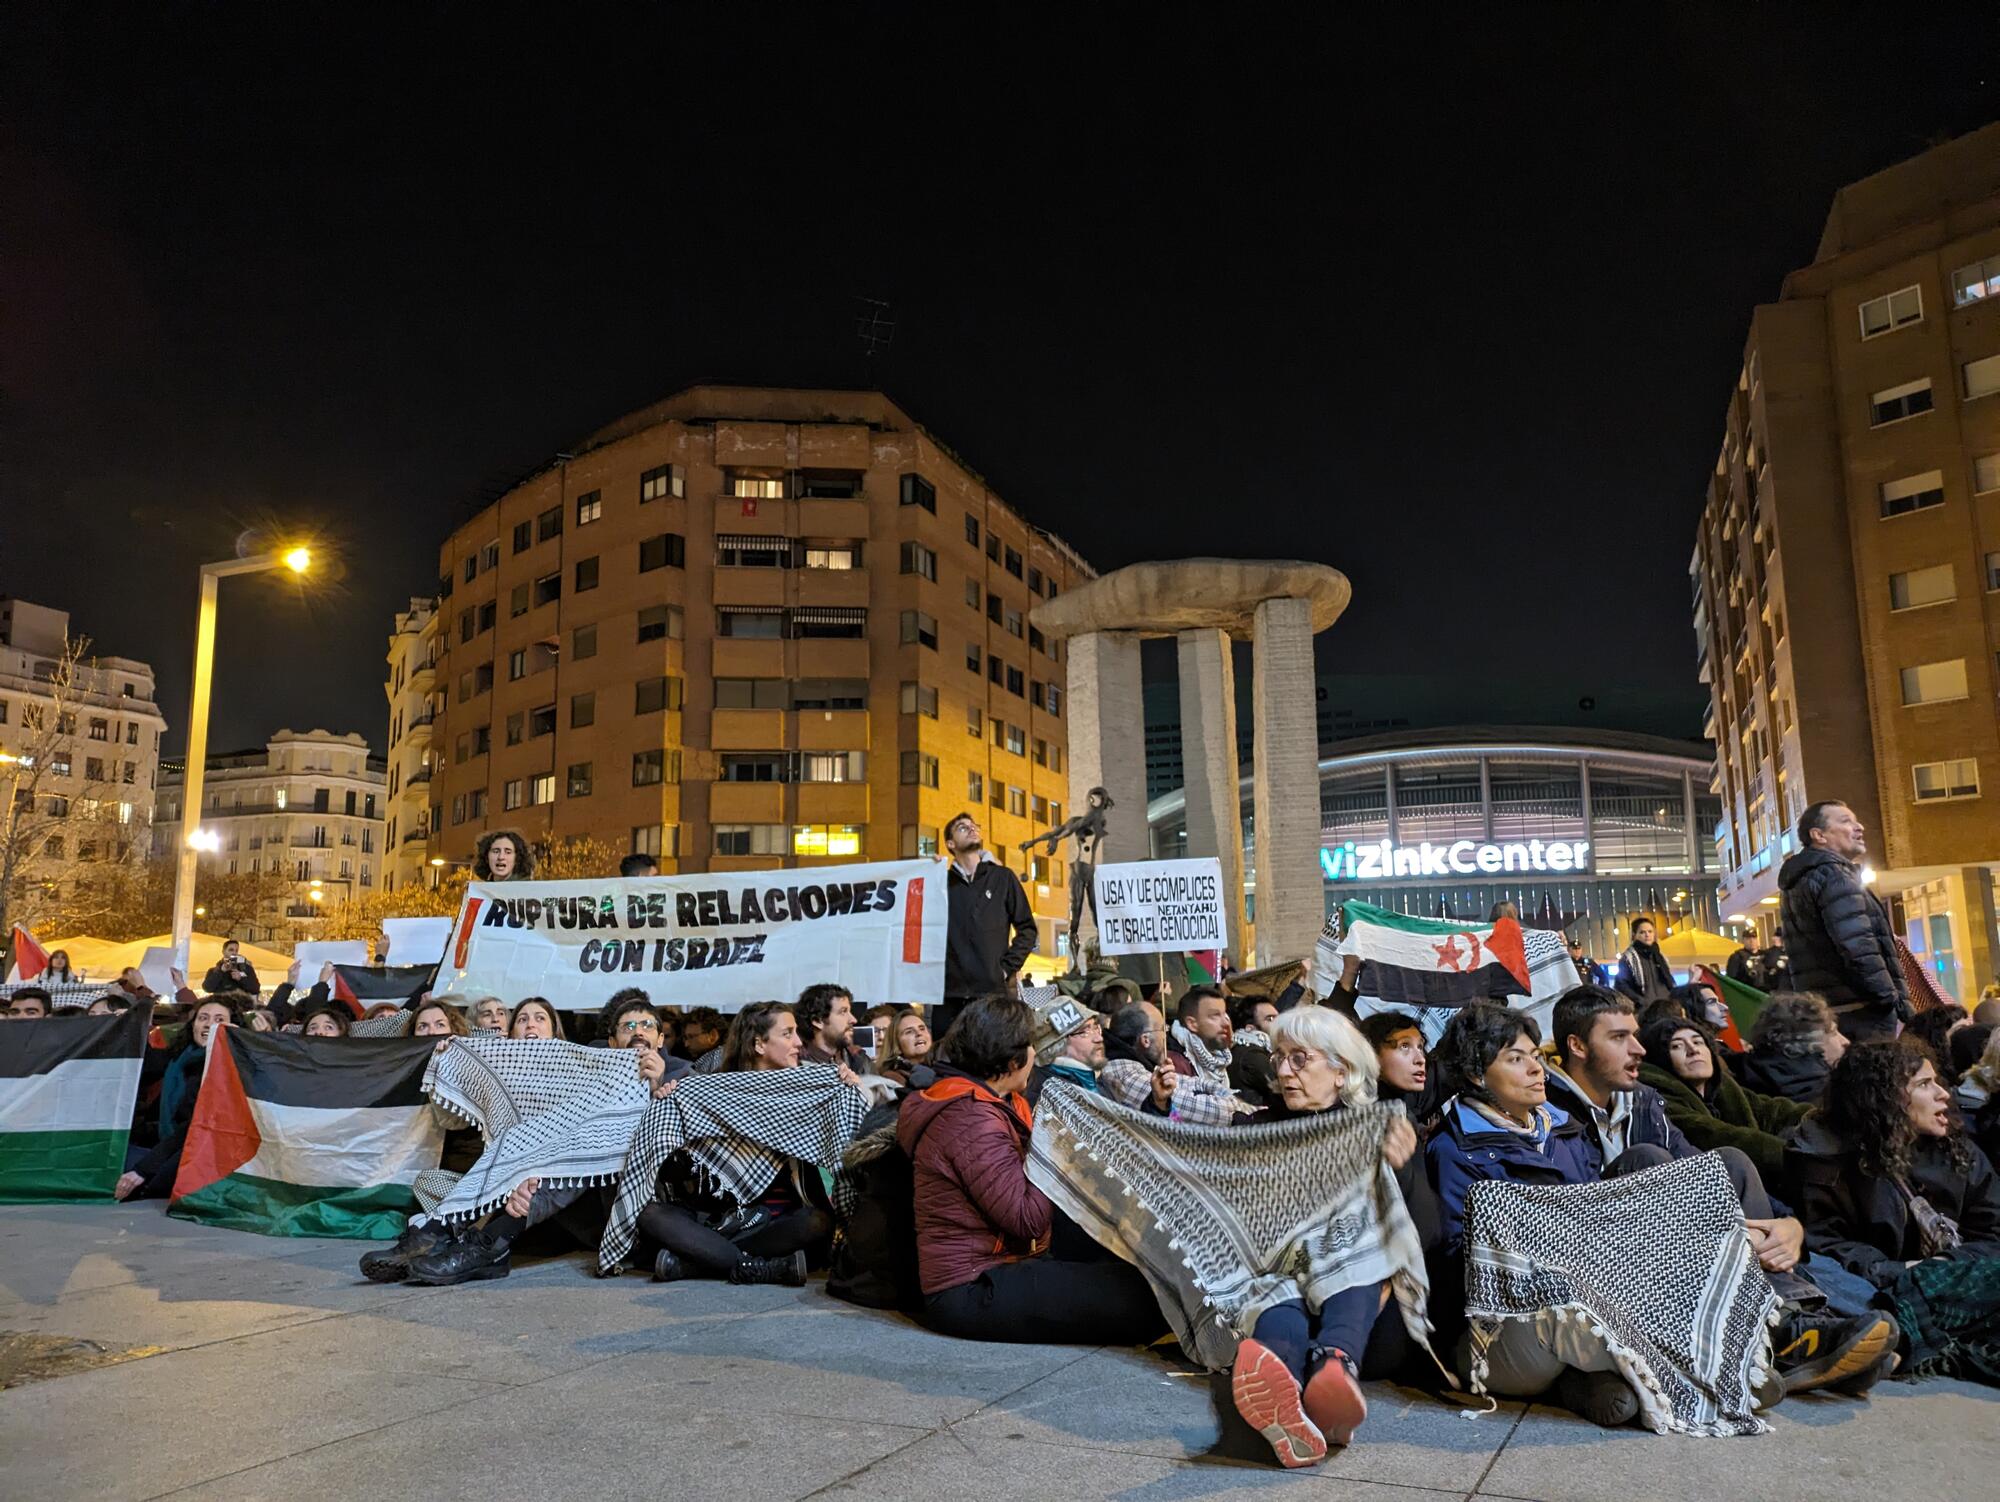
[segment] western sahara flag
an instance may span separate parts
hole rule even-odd
[[[1425,1007],[1458,1007],[1474,1002],[1533,993],[1523,935],[1518,921],[1506,918],[1484,925],[1411,917],[1356,900],[1344,904],[1345,935],[1338,952],[1361,959],[1356,993],[1386,1002]]]
[[[151,1017],[151,1007],[139,1007],[118,1016],[21,1020],[0,1023],[0,1204],[108,1200],[122,1172]]]
[[[397,1237],[417,1205],[411,1186],[418,1173],[438,1166],[443,1128],[422,1094],[421,1083],[435,1039],[331,1039],[264,1033],[229,1027],[212,1042],[168,1211],[178,1217],[267,1235],[388,1240]]]

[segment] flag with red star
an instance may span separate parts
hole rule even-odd
[[[1522,929],[1517,921],[1507,917],[1486,925],[1409,916],[1361,902],[1344,903],[1345,933],[1339,953],[1361,960],[1356,993],[1388,1003],[1425,1007],[1454,1007],[1533,993]]]

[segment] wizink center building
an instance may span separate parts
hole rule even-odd
[[[1705,745],[1603,730],[1472,728],[1397,733],[1337,742],[1320,762],[1321,869],[1327,907],[1355,898],[1413,915],[1483,920],[1498,901],[1513,901],[1530,926],[1563,927],[1582,935],[1592,957],[1609,964],[1624,945],[1632,917],[1651,914],[1664,932],[1689,925],[1718,930],[1716,832],[1722,810],[1710,787],[1714,764]],[[1166,857],[1186,852],[1185,793],[1177,790],[1153,801],[1148,808],[1155,852]],[[1243,813],[1253,917],[1255,840],[1250,784],[1244,780]]]

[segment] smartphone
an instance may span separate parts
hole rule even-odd
[[[853,1048],[872,1055],[876,1052],[878,1041],[878,1030],[875,1026],[863,1024],[854,1026],[850,1042]]]

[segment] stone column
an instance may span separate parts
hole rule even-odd
[[[1321,824],[1316,730],[1312,606],[1305,598],[1275,598],[1256,605],[1253,648],[1254,788],[1257,964],[1261,966],[1312,955],[1325,922],[1322,878],[1318,858]]]
[[[1066,818],[1085,808],[1090,788],[1104,786],[1116,806],[1107,815],[1107,835],[1098,852],[1099,864],[1143,860],[1150,855],[1146,792],[1140,637],[1127,632],[1093,631],[1071,637],[1067,648],[1068,728],[1070,750],[1069,799],[1064,810]],[[1087,912],[1083,920],[1084,933],[1069,936],[1074,955],[1086,937],[1094,937],[1094,923]],[[1066,862],[1075,848],[1066,841],[1058,857]]]
[[[1240,959],[1248,950],[1244,911],[1244,860],[1232,644],[1227,632],[1217,629],[1191,629],[1178,632],[1178,660],[1188,857],[1216,856],[1220,860],[1229,951]]]

